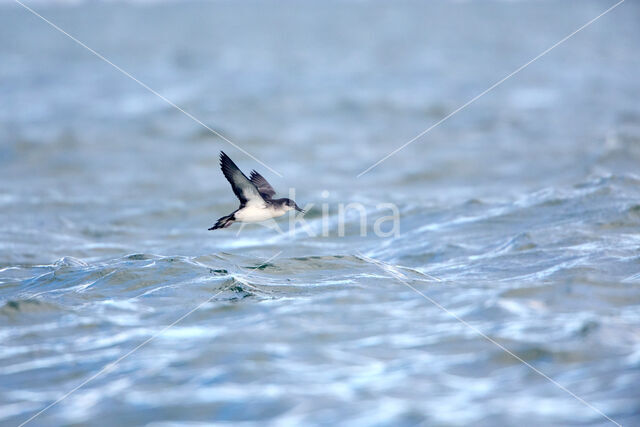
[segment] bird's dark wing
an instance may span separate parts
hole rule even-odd
[[[243,205],[254,203],[263,203],[264,201],[257,187],[248,179],[231,159],[223,152],[220,153],[220,164],[222,172],[231,185],[233,191],[240,201],[242,207]]]
[[[269,198],[269,199],[273,197],[276,193],[272,186],[270,185],[264,177],[254,170],[251,171],[250,178],[251,182],[255,185],[260,193],[265,199]]]

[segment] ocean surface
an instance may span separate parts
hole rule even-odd
[[[402,150],[359,177],[364,170],[613,5],[614,1],[398,1],[26,2],[35,11],[244,150],[248,156],[13,1],[0,3],[0,426],[48,426],[221,425],[495,426],[640,425],[640,3],[628,0]],[[222,149],[247,173],[256,168],[284,198],[295,189],[295,201],[309,213],[277,220],[278,228],[253,225],[206,231],[238,204],[217,165]]]

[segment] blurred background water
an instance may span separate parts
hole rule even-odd
[[[361,178],[357,174],[615,3],[603,1],[506,1],[286,2],[28,2],[40,13],[282,174],[279,178],[12,1],[0,3],[0,425],[17,425],[203,302],[204,306],[37,418],[28,425],[321,424],[368,425],[609,425],[609,421],[498,348],[360,255],[382,260],[404,274],[407,282],[621,424],[640,424],[640,54],[640,7],[630,0]],[[216,163],[222,148],[246,171],[257,168],[283,196],[294,186],[298,204],[316,204],[305,217],[313,231],[322,227],[321,204],[329,208],[329,235],[281,234],[257,225],[207,232],[217,218],[235,209],[237,203]],[[369,220],[389,213],[376,207],[381,203],[396,203],[400,212],[400,234],[392,237],[360,236],[358,215],[349,214],[344,237],[338,235],[338,205],[353,202],[365,205]]]

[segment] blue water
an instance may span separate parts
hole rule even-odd
[[[622,425],[640,425],[640,55],[640,10],[636,2],[626,2],[400,152],[357,179],[362,171],[615,3],[602,1],[431,2],[132,2],[28,3],[38,12],[280,173],[279,177],[16,4],[0,3],[0,425],[19,425],[64,396],[26,425],[436,425],[615,425],[598,411]],[[238,205],[216,162],[223,149],[246,171],[258,169],[284,198],[293,187],[297,203],[310,208],[304,218],[310,230],[283,234],[258,225],[207,232],[215,220]],[[391,203],[399,210],[399,232],[384,238],[373,233],[374,220],[390,213],[384,204]],[[367,213],[366,236],[361,236],[358,211],[349,210],[340,234],[340,205],[359,203]]]

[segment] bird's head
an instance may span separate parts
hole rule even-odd
[[[284,199],[284,203],[283,205],[287,211],[295,209],[296,210],[303,213],[306,212],[298,206],[293,200],[289,199]]]

